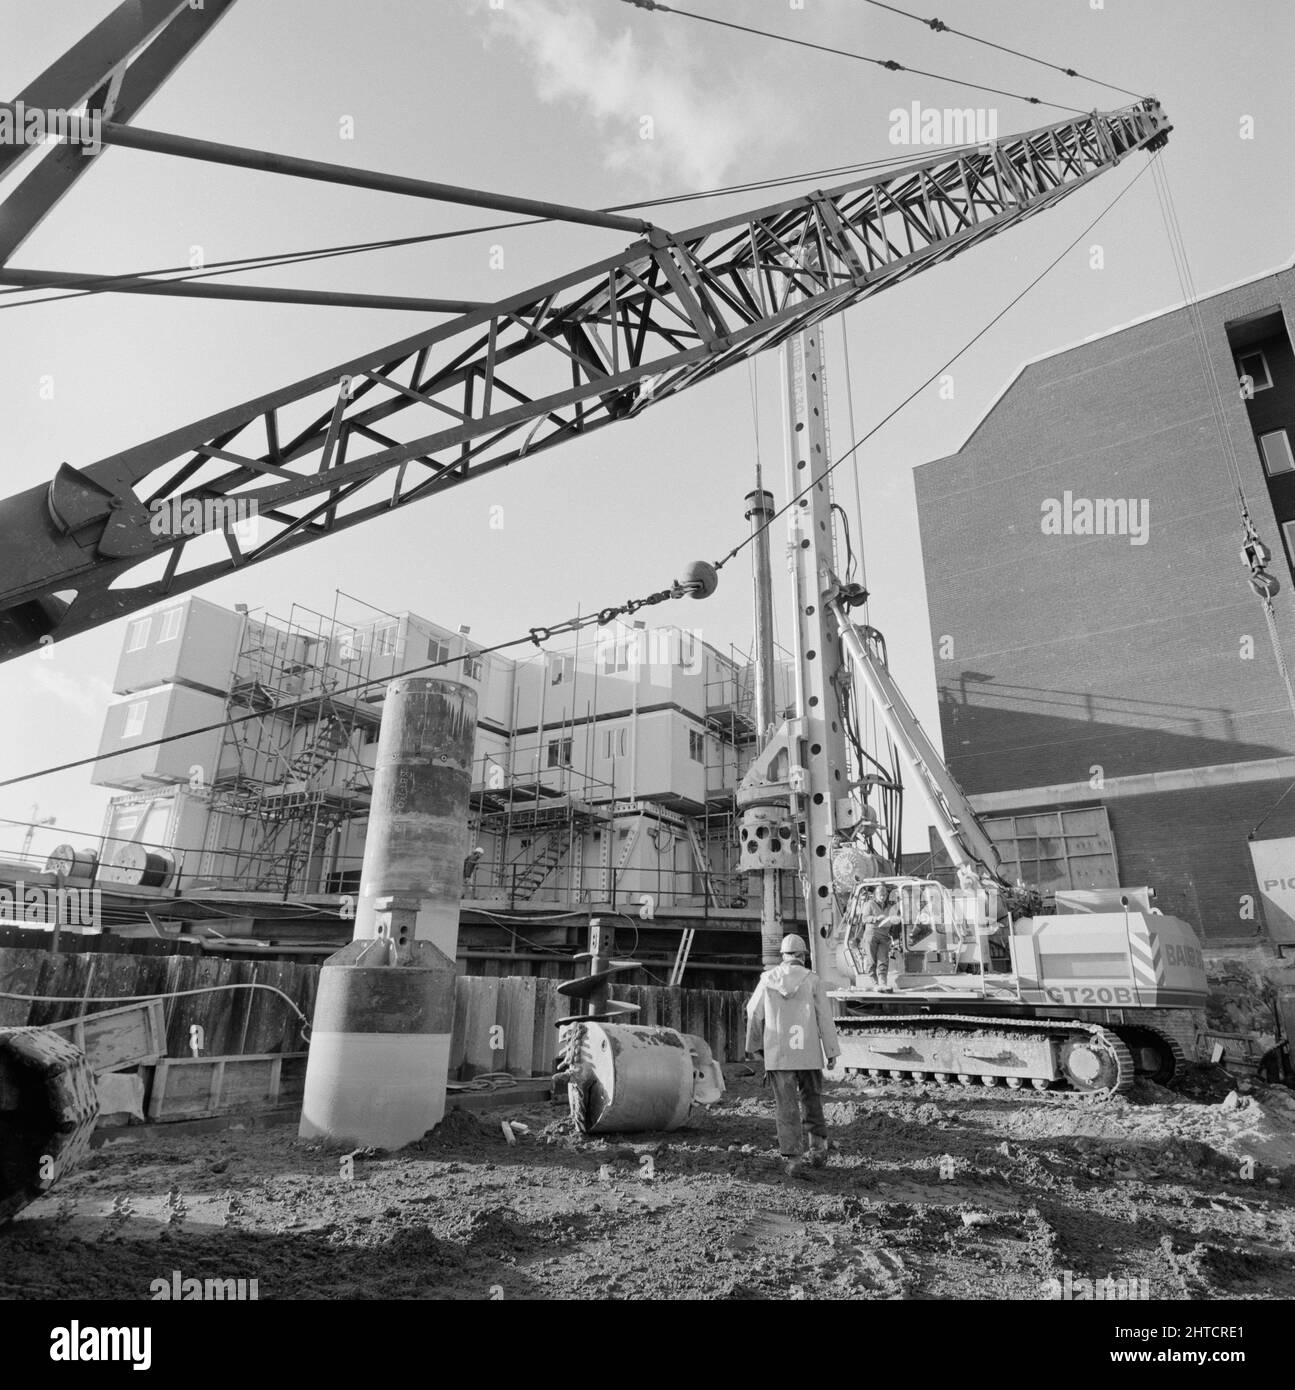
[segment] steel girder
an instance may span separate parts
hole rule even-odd
[[[54,480],[0,504],[0,660],[97,625],[421,499],[644,409],[1046,208],[1137,149],[1158,149],[1171,129],[1157,101],[1150,97],[1115,112],[1090,114],[980,147],[967,147],[905,168],[673,234],[657,228],[620,253],[80,469],[64,465]],[[189,501],[196,532],[157,529],[155,511]],[[225,504],[256,506],[256,540],[240,542]]]
[[[22,92],[17,100],[29,108],[72,110],[84,102],[89,112],[122,123],[130,121],[222,18],[235,0],[207,0],[197,9],[184,0],[123,0],[117,9]],[[46,152],[40,163],[0,205],[0,265],[4,265],[50,210],[100,157],[82,145],[69,143]],[[29,145],[0,146],[0,177],[5,175],[34,149]]]

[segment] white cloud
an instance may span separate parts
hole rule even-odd
[[[52,664],[36,660],[29,663],[29,670],[33,683],[74,711],[83,719],[94,724],[101,724],[107,707],[114,696],[109,682],[96,675],[77,680],[53,668]]]
[[[591,120],[604,147],[604,163],[611,169],[644,169],[654,189],[667,177],[671,187],[711,187],[725,182],[744,150],[782,135],[766,91],[748,104],[760,117],[760,129],[733,104],[732,83],[726,83],[673,33],[665,31],[663,52],[649,56],[628,27],[614,38],[602,35],[589,11],[572,0],[525,0],[491,12],[493,34],[504,36],[521,47],[533,63],[537,93],[545,102],[568,102],[580,107]],[[640,138],[642,117],[652,118],[653,139]],[[751,90],[759,79],[753,72]],[[659,16],[664,26],[671,17]]]

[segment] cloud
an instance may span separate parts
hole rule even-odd
[[[28,665],[34,684],[77,713],[82,718],[97,725],[102,723],[107,707],[114,695],[110,683],[97,675],[78,680],[53,669],[50,664],[34,661]]]
[[[532,62],[537,92],[542,101],[574,103],[591,119],[604,148],[604,162],[610,169],[646,169],[655,186],[663,175],[676,184],[707,188],[724,182],[746,148],[781,137],[780,122],[765,93],[749,103],[749,112],[759,112],[761,129],[733,103],[733,83],[718,80],[713,63],[707,64],[674,33],[665,30],[663,51],[649,56],[628,27],[615,39],[602,34],[587,9],[570,0],[525,0],[491,12],[492,32],[517,44]],[[641,138],[642,120],[651,117],[652,139]]]

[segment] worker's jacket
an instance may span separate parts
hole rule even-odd
[[[833,1059],[839,1055],[840,1047],[824,985],[814,972],[795,962],[783,962],[763,974],[747,1006],[748,1023],[746,1049],[750,1053],[763,1052],[765,1070],[822,1070],[825,1059]]]

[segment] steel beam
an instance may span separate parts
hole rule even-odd
[[[657,231],[620,253],[79,469],[64,466],[54,480],[0,504],[0,660],[89,628],[375,517],[632,415],[997,234],[1080,188],[1134,149],[1158,149],[1171,129],[1157,102],[1150,98],[1115,112],[1088,116],[697,227],[674,236]],[[234,496],[255,503],[260,531],[253,543],[241,545],[217,518],[196,535],[153,531],[150,509]],[[310,412],[291,438],[280,428],[284,411],[300,422],[302,405]]]
[[[105,144],[205,161],[234,167],[434,200],[642,234],[652,225],[640,219],[608,212],[505,195],[240,147],[105,121],[100,134]]]
[[[188,0],[123,0],[117,8],[20,92],[16,100],[28,109],[72,111],[89,98],[159,30],[185,8]],[[37,147],[24,144],[0,145],[0,178],[5,175]]]
[[[463,314],[484,307],[480,302],[352,293],[337,291],[313,291],[254,285],[224,285],[195,280],[168,280],[137,276],[94,275],[31,269],[0,269],[0,284],[37,289],[65,287],[74,290],[126,293],[274,303],[405,310],[424,312]]]
[[[825,356],[820,331],[812,328],[786,346],[787,454],[787,489],[797,500],[788,517],[788,547],[796,616],[792,639],[798,673],[798,713],[804,732],[796,760],[805,769],[806,783],[799,809],[802,874],[813,967],[831,989],[851,984],[836,964],[837,926],[833,856],[837,833],[853,830],[854,814],[848,786],[845,721],[838,686],[844,663],[841,641],[821,599],[827,577],[835,570],[832,476],[826,417]]]
[[[232,6],[235,0],[207,0],[198,10],[171,0],[128,0],[35,82],[20,97],[29,108],[36,105],[67,109],[91,98],[108,84],[97,109],[121,122],[131,120]],[[99,156],[84,146],[65,144],[51,150],[0,206],[0,265],[4,265],[19,246]],[[0,146],[0,178],[29,147],[19,147],[18,157],[7,161],[8,148]],[[109,77],[129,61],[114,90]],[[153,34],[152,42],[139,54],[139,49]]]

